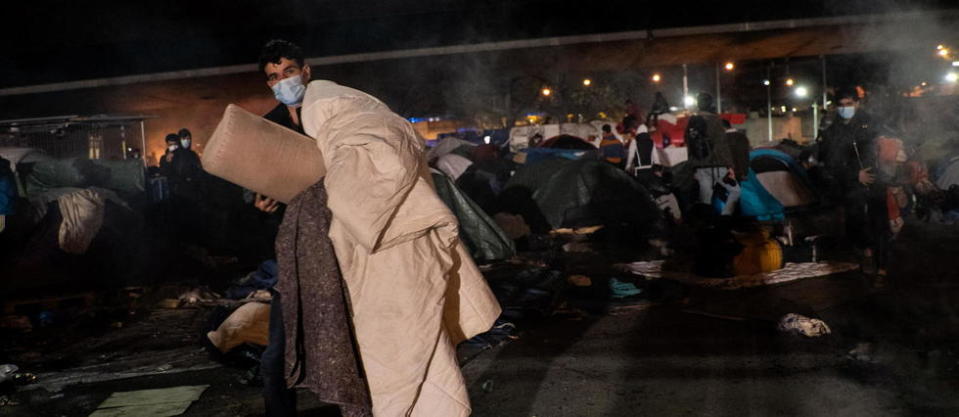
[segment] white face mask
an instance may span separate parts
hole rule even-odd
[[[855,106],[843,106],[838,108],[838,114],[844,119],[851,119],[855,114],[856,109]]]
[[[276,99],[287,106],[297,106],[301,104],[304,96],[306,87],[303,84],[301,76],[298,75],[289,77],[280,81],[272,87]]]
[[[172,144],[168,146],[168,151],[170,152],[174,152],[178,147],[177,145],[173,144]]]
[[[190,147],[191,141],[190,139],[181,139],[181,145],[184,149],[188,149]]]

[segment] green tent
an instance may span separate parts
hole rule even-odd
[[[433,172],[433,179],[437,193],[459,220],[459,235],[475,261],[487,261],[507,259],[515,255],[516,251],[514,243],[484,211],[455,185],[450,179],[441,173]]]
[[[524,166],[508,181],[500,198],[504,211],[521,214],[535,231],[542,232],[544,227],[551,228],[603,225],[610,227],[625,226],[635,230],[648,228],[661,216],[648,190],[619,168],[603,161],[585,160],[548,159],[536,164]]]

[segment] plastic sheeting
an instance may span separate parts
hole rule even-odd
[[[542,217],[551,228],[574,227],[603,224],[609,226],[620,225],[649,226],[660,217],[660,213],[647,190],[623,171],[612,165],[602,161],[584,160],[549,159],[534,165],[524,166],[508,182],[504,191],[503,203],[514,206],[510,211],[522,214],[535,229],[537,217]],[[529,212],[533,207],[522,200],[533,200],[539,213]]]
[[[109,189],[120,193],[131,194],[141,193],[145,191],[145,173],[141,162],[136,160],[118,161],[91,160],[83,158],[70,158],[64,159],[40,161],[35,163],[23,179],[27,194],[32,195],[43,193],[56,188],[73,187],[81,188],[94,186]]]
[[[432,176],[435,184],[437,193],[444,202],[457,217],[459,224],[459,232],[460,238],[468,248],[471,255],[475,260],[498,260],[507,259],[516,254],[515,244],[498,225],[484,211],[445,176],[434,171]]]

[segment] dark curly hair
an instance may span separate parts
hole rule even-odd
[[[297,45],[288,41],[280,39],[269,40],[262,50],[259,59],[259,70],[263,72],[267,64],[273,63],[278,64],[282,58],[286,58],[296,62],[298,66],[303,67],[305,61],[305,57],[302,49]]]

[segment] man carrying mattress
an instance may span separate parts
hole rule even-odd
[[[335,297],[328,297],[336,283],[330,277],[342,274],[343,298],[348,310],[347,324],[356,340],[361,378],[366,382],[373,416],[467,416],[471,412],[465,384],[455,356],[455,344],[489,329],[502,310],[457,235],[457,219],[435,193],[423,151],[423,144],[408,121],[392,112],[385,104],[365,93],[327,81],[312,81],[306,89],[299,114],[305,133],[316,141],[326,172],[321,181],[291,199],[277,241],[277,256],[281,267],[278,289],[284,299],[283,316],[286,333],[286,385],[303,386],[321,394],[329,388],[348,400],[363,400],[352,391],[345,391],[323,374],[336,370],[316,367],[320,364],[335,365],[314,352],[336,350],[327,340],[310,334],[310,328],[326,332],[324,321],[336,321],[341,315],[328,304],[337,304]],[[328,246],[336,256],[332,269],[329,265]],[[355,382],[351,375],[340,374],[347,385]],[[297,169],[285,166],[270,166],[263,170]]]

